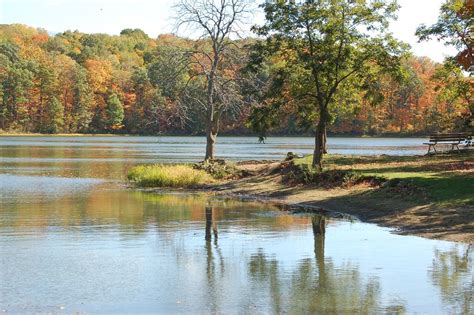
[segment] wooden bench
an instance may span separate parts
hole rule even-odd
[[[469,146],[472,140],[472,136],[464,133],[448,133],[444,134],[434,134],[430,135],[429,142],[422,143],[429,146],[427,154],[430,154],[432,147],[435,153],[437,153],[436,146],[438,144],[442,144],[451,145],[451,152],[456,148],[459,153],[460,151],[459,146],[462,142],[466,142],[466,146]]]

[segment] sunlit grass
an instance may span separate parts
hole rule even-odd
[[[385,178],[388,180],[400,180],[411,183],[423,189],[430,197],[431,201],[443,205],[474,204],[474,177],[472,171],[474,167],[474,155],[470,153],[463,154],[442,154],[430,156],[381,156],[377,157],[367,156],[358,156],[326,155],[323,165],[324,170],[347,170],[356,171],[362,175],[367,176],[376,176]],[[305,156],[304,158],[296,159],[294,164],[301,165],[307,165],[310,167],[312,160],[312,156]]]
[[[208,174],[205,171],[193,169],[191,165],[165,165],[158,164],[154,165],[142,165],[134,167],[128,172],[128,179],[132,182],[141,187],[160,187],[187,188],[213,182],[213,178]]]

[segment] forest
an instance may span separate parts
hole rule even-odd
[[[192,39],[167,33],[152,39],[140,29],[125,29],[117,36],[102,34],[87,34],[76,31],[67,31],[53,35],[44,30],[18,24],[0,26],[0,133],[90,133],[203,135],[206,130],[205,110],[199,105],[205,97],[205,84],[198,78],[213,46],[209,38]],[[466,80],[466,73],[450,62],[437,63],[426,57],[412,55],[407,47],[400,45],[397,67],[390,72],[368,68],[371,75],[358,88],[341,86],[333,101],[338,104],[329,109],[327,131],[332,134],[365,135],[422,135],[434,132],[459,130],[469,128],[472,103],[472,81]],[[262,132],[262,123],[255,116],[272,116],[278,123],[265,130],[265,134],[312,134],[311,113],[306,113],[300,103],[297,112],[290,108],[296,106],[294,88],[281,78],[293,76],[298,70],[284,73],[291,55],[284,53],[264,54],[259,51],[264,41],[256,38],[226,39],[226,55],[220,59],[221,81],[219,87],[220,103],[225,103],[219,128],[219,134],[237,135],[254,134]],[[262,105],[278,99],[280,111],[276,114]],[[273,94],[278,89],[278,98]]]

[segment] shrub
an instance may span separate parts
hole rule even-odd
[[[214,160],[208,160],[194,164],[193,168],[197,170],[201,170],[206,172],[216,179],[232,178],[239,177],[241,173],[235,166],[233,163],[229,163],[223,160],[216,159]]]
[[[137,185],[143,187],[191,187],[207,183],[212,182],[212,177],[204,171],[194,169],[188,165],[162,165],[158,164],[156,165],[144,165],[133,167],[128,174],[128,179]]]
[[[358,171],[350,170],[339,170],[331,169],[320,172],[317,171],[307,164],[296,165],[290,161],[283,172],[284,176],[284,181],[289,184],[312,184],[321,187],[329,188],[342,187],[349,187],[360,184],[367,184],[371,186],[379,186],[387,180],[380,176],[367,176]]]

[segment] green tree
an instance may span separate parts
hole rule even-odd
[[[86,132],[88,129],[93,117],[92,107],[94,104],[94,96],[92,91],[88,83],[87,78],[87,74],[86,70],[77,64],[75,72],[75,82],[73,94],[73,103],[72,110],[73,122],[70,128],[72,132]]]
[[[35,83],[36,90],[38,91],[37,96],[36,104],[34,104],[36,108],[34,115],[35,118],[33,122],[34,123],[33,130],[42,130],[44,129],[51,133],[49,124],[52,122],[47,120],[52,120],[48,116],[48,110],[51,105],[52,101],[56,92],[57,83],[57,77],[55,72],[47,65],[39,63],[34,63]],[[34,93],[30,93],[30,96],[35,96]]]
[[[289,90],[297,100],[296,111],[303,113],[316,125],[315,147],[313,165],[318,170],[322,170],[322,158],[324,153],[326,129],[331,120],[330,111],[339,90],[351,80],[355,82],[363,81],[366,74],[374,67],[378,65],[386,69],[394,69],[398,67],[398,56],[402,51],[402,46],[387,31],[389,21],[394,15],[398,7],[395,1],[360,1],[338,0],[319,0],[315,1],[268,1],[263,4],[266,18],[265,25],[256,28],[257,34],[267,36],[266,44],[261,50],[268,54],[279,54],[284,58],[282,76],[293,85]]]
[[[459,53],[453,58],[465,71],[473,71],[471,67],[474,63],[473,49],[474,43],[473,35],[474,11],[474,1],[470,0],[448,0],[440,7],[440,14],[437,22],[431,26],[427,26],[423,24],[418,27],[416,33],[420,41],[428,40],[434,37],[441,41],[444,41],[446,45],[455,47]]]
[[[161,126],[161,122],[164,118],[164,109],[162,105],[166,102],[165,101],[158,88],[154,87],[150,81],[146,69],[142,68],[138,68],[133,72],[131,80],[132,82],[132,89],[134,96],[134,101],[129,107],[126,112],[125,119],[125,123],[128,129],[136,133],[153,133],[158,132]]]
[[[158,55],[152,63],[148,67],[148,78],[154,87],[159,87],[163,95],[168,98],[174,99],[178,99],[181,92],[184,88],[189,77],[187,74],[187,68],[188,60],[185,59],[187,54],[184,49],[177,47],[172,47],[164,46],[166,47],[161,47],[157,50]]]
[[[135,37],[139,39],[149,39],[148,35],[142,30],[137,28],[136,29],[132,29],[129,28],[122,30],[120,33],[121,36],[130,36]]]
[[[447,117],[443,119],[449,121],[443,124],[443,129],[452,130],[461,130],[470,131],[474,130],[474,123],[473,119],[474,115],[474,103],[473,82],[470,78],[465,78],[461,70],[453,61],[447,60],[443,65],[437,68],[432,80],[437,84],[436,89],[438,93],[437,96],[437,102],[444,103],[449,110]],[[443,117],[440,117],[441,121]]]
[[[42,127],[46,133],[56,133],[61,132],[64,124],[64,106],[57,98],[52,96],[47,104],[46,111],[46,120]]]
[[[113,93],[108,96],[106,108],[107,121],[107,128],[110,130],[116,130],[121,128],[124,117],[124,111],[123,106],[117,94]]]
[[[26,105],[30,97],[29,90],[33,87],[35,74],[34,64],[22,59],[19,54],[20,48],[16,45],[9,42],[0,43],[0,84],[1,88],[0,119],[0,128],[5,129],[16,129],[20,128],[24,130],[30,120],[30,116]]]

